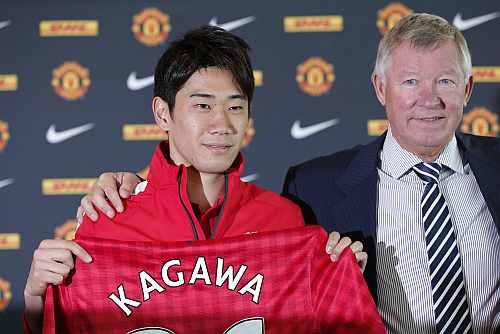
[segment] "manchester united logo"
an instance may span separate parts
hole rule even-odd
[[[1,278],[0,279],[0,311],[2,311],[6,309],[11,299],[12,299],[11,286],[10,282],[7,281]]]
[[[10,136],[8,124],[7,122],[4,122],[0,120],[0,151],[3,151],[7,145],[8,140],[9,142]]]
[[[89,76],[89,70],[83,67],[79,64],[75,62],[67,62],[53,70],[52,86],[53,86],[56,93],[67,100],[75,100],[82,97],[86,94],[91,83]]]
[[[311,57],[303,63],[297,66],[297,70],[296,79],[301,89],[310,95],[317,96],[324,94],[330,90],[335,79],[334,69],[333,65],[327,62],[323,59],[319,57]]]
[[[55,239],[72,240],[74,239],[77,227],[77,221],[74,219],[70,219],[66,221],[66,222],[55,229],[54,234]]]
[[[400,19],[413,13],[411,9],[400,3],[390,3],[384,8],[378,11],[378,15],[377,26],[381,34],[385,35]]]
[[[136,39],[140,42],[148,46],[156,46],[164,42],[167,38],[171,28],[169,16],[156,8],[146,8],[133,17],[133,24],[131,29]]]
[[[471,111],[464,115],[462,124],[461,128],[462,132],[482,136],[487,136],[496,137],[499,131],[499,127],[498,116],[490,111],[484,107],[476,107]]]

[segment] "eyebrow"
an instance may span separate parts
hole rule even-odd
[[[451,69],[447,69],[440,71],[438,71],[435,73],[441,75],[460,74],[460,72],[458,72],[454,69],[453,69],[449,68]],[[403,75],[418,75],[420,71],[404,70],[400,73]]]
[[[214,99],[215,97],[214,95],[205,93],[193,93],[189,95],[190,98],[193,97],[207,98]],[[228,96],[228,99],[237,99],[246,100],[246,98],[241,94],[233,94]]]
[[[438,72],[437,73],[441,75],[460,75],[461,73],[461,71],[457,71],[454,69],[446,69],[446,70]]]

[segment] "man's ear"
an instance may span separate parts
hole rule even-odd
[[[465,107],[470,99],[471,95],[473,90],[474,84],[473,76],[470,76],[467,81],[466,83],[465,92],[464,107]]]
[[[155,96],[152,101],[152,108],[155,120],[158,126],[163,130],[168,132],[170,129],[172,121],[169,108],[167,103],[161,98],[157,96]]]
[[[373,86],[377,97],[382,106],[385,106],[386,98],[386,96],[385,83],[383,79],[379,74],[373,73],[371,78],[372,84]]]

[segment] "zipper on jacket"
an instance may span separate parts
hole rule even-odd
[[[215,219],[213,227],[211,231],[210,239],[214,239],[215,233],[220,219],[223,213],[224,208],[226,203],[228,191],[228,176],[226,172],[224,174],[224,180],[225,184],[224,189],[224,199],[220,210],[218,214]]]
[[[194,221],[182,198],[181,193],[181,182],[182,172],[182,168],[179,168],[179,171],[177,179],[178,185],[178,195],[182,205],[190,221],[195,240],[199,240],[199,238]]]

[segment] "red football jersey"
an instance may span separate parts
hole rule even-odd
[[[347,251],[333,264],[323,249],[328,236],[318,225],[281,231],[260,233],[209,241],[165,242],[126,242],[94,238],[82,238],[78,243],[94,257],[90,265],[77,260],[74,274],[61,286],[50,286],[46,294],[44,314],[44,333],[107,333],[168,334],[213,333],[217,334],[304,333],[385,333],[384,326],[351,251]]]

